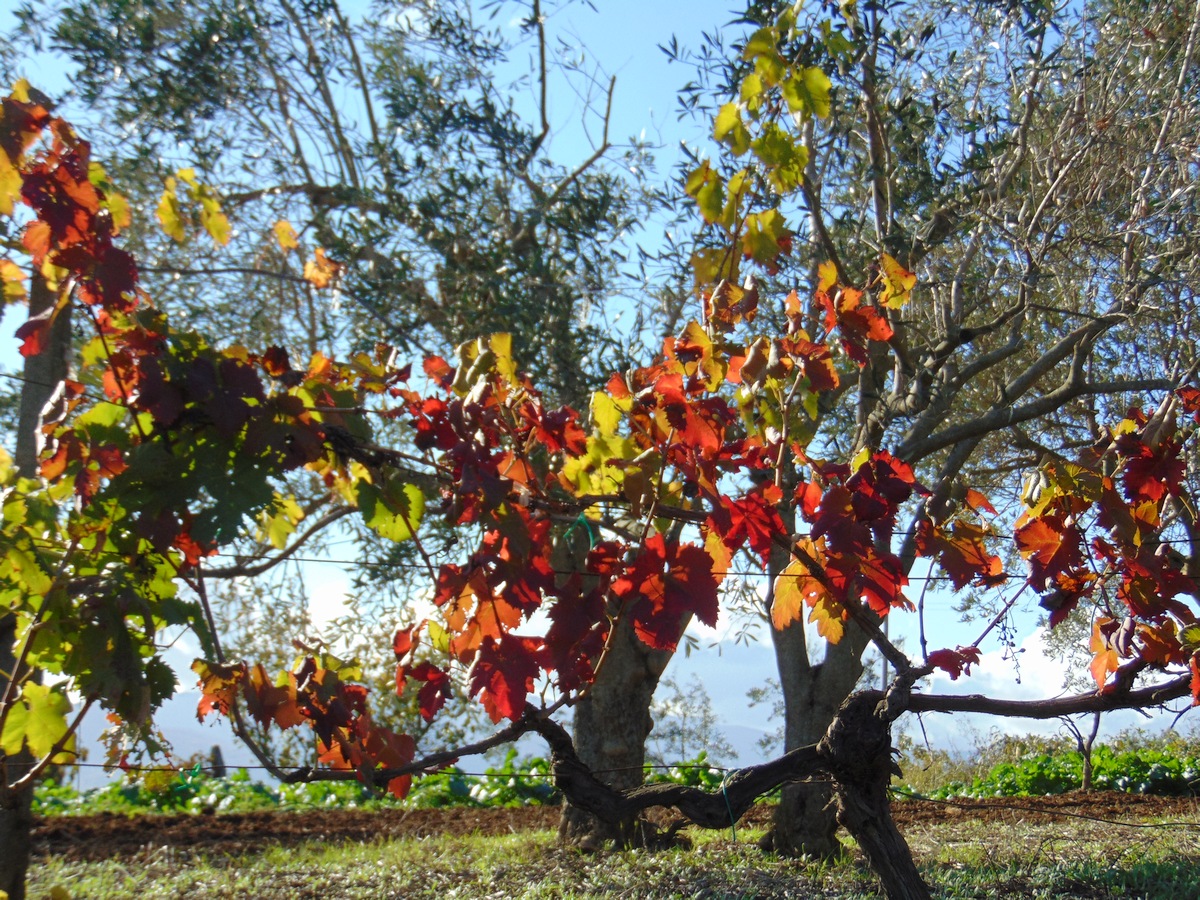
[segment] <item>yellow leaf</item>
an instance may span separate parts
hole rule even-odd
[[[12,98],[22,103],[30,103],[30,98],[29,91],[31,86],[26,79],[22,78],[14,82],[11,93]]]
[[[826,293],[837,284],[838,277],[836,265],[831,261],[827,261],[819,264],[818,269],[818,280],[817,291]]]
[[[588,437],[585,453],[581,456],[570,456],[564,464],[559,481],[577,496],[589,494],[614,492],[621,489],[626,468],[609,463],[613,460],[630,460],[639,453],[632,439],[614,434],[608,435],[601,434]]]
[[[193,167],[178,169],[177,174],[178,178],[194,188],[200,187]]]
[[[292,495],[284,496],[276,494],[274,507],[264,512],[261,517],[267,538],[274,547],[281,550],[286,546],[288,537],[295,531],[296,526],[304,517],[304,510]]]
[[[2,287],[3,304],[6,305],[11,303],[23,301],[27,294],[25,286],[25,274],[15,263],[7,259],[0,259],[0,283]]]
[[[603,436],[611,436],[615,434],[623,418],[624,413],[631,407],[628,400],[620,401],[603,391],[598,391],[593,394],[591,409],[591,418],[599,434]]]
[[[805,606],[812,607],[828,596],[824,587],[810,572],[805,563],[798,559],[793,559],[789,564],[776,578],[771,613],[773,626],[778,630],[782,630],[799,620]]]
[[[112,191],[105,193],[104,204],[109,211],[112,218],[115,233],[119,233],[130,225],[132,221],[132,215],[129,203],[124,195]]]
[[[882,253],[881,264],[883,272],[883,289],[880,296],[880,301],[883,306],[892,309],[900,309],[911,300],[911,291],[916,283],[916,275],[903,268],[890,254]]]
[[[20,173],[5,151],[0,148],[0,214],[9,215],[13,213],[15,202],[19,196],[23,181]]]
[[[687,325],[680,339],[700,351],[700,358],[684,367],[690,375],[697,369],[704,374],[706,387],[710,390],[715,390],[724,382],[727,366],[714,352],[713,344],[701,325],[693,320]],[[716,292],[714,292],[713,302],[717,302]]]
[[[852,474],[857,473],[859,469],[869,461],[872,453],[868,447],[864,447],[853,458],[850,465],[850,470]]]
[[[706,551],[713,560],[712,574],[719,582],[723,581],[729,570],[732,558],[732,553],[726,545],[720,534],[716,530],[711,530],[706,534],[704,546]]]
[[[115,234],[130,226],[132,219],[130,205],[125,197],[116,191],[110,181],[107,173],[101,164],[93,161],[88,164],[88,180],[101,193],[103,206],[109,211]]]
[[[323,248],[315,248],[313,259],[305,263],[304,278],[317,289],[323,289],[329,286],[341,271],[342,265],[326,257]]]
[[[814,66],[805,69],[802,76],[805,89],[810,99],[812,111],[819,118],[828,118],[831,112],[830,95],[832,84],[830,80],[820,68]]]
[[[750,61],[762,56],[774,56],[777,52],[777,35],[771,27],[763,27],[751,35],[747,42],[743,51],[743,57],[744,61]]]
[[[200,222],[202,226],[214,241],[221,246],[227,245],[231,238],[231,227],[217,200],[209,196],[203,196],[201,200]]]
[[[690,260],[694,279],[695,288],[698,294],[713,285],[724,279],[733,282],[737,282],[740,257],[735,253],[727,249],[715,248],[703,248],[694,252]]]
[[[165,188],[156,211],[157,217],[165,233],[177,242],[182,243],[186,240],[186,232],[177,194],[177,181],[173,178],[167,178]]]
[[[844,617],[841,605],[827,596],[814,604],[807,621],[816,624],[819,635],[823,637],[831,644],[839,643],[844,634]]]
[[[50,890],[49,894],[50,900],[72,900],[72,895],[68,889],[60,885],[54,885]]]
[[[819,67],[808,67],[800,72],[792,75],[784,80],[781,86],[781,92],[791,112],[803,118],[813,115],[819,118],[827,118],[831,112],[830,98],[831,82]]]
[[[70,270],[65,268],[54,265],[51,261],[52,257],[47,256],[40,268],[40,272],[45,283],[46,288],[51,291],[57,292],[62,284],[71,274]]]
[[[286,220],[280,219],[273,227],[274,234],[281,250],[285,253],[293,249],[299,248],[298,237],[292,225]]]
[[[512,355],[512,335],[508,333],[494,333],[489,338],[489,346],[495,356],[495,365],[497,372],[513,386],[517,386],[517,367]]]

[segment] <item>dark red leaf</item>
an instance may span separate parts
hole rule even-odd
[[[682,634],[685,615],[692,613],[704,624],[715,627],[719,613],[718,584],[713,572],[713,559],[703,548],[693,544],[680,546],[677,542],[667,542],[662,535],[655,535],[647,540],[642,552],[612,585],[612,594],[626,600],[638,636],[648,645],[657,649],[674,650]]]
[[[453,382],[455,375],[455,369],[443,357],[434,355],[427,357],[423,364],[423,370],[427,376],[444,390],[448,390]]]
[[[1083,563],[1082,536],[1076,525],[1066,525],[1061,517],[1051,515],[1034,519],[1016,529],[1015,540],[1019,551],[1030,563],[1030,584],[1038,591],[1044,590],[1048,583],[1060,575],[1075,569]]]
[[[36,316],[31,317],[16,330],[15,337],[22,342],[18,352],[24,357],[36,356],[45,351],[56,311],[52,308]]]
[[[514,721],[522,715],[529,692],[533,690],[534,682],[542,670],[537,657],[541,644],[540,640],[504,633],[499,639],[485,638],[471,670],[470,693],[478,696],[494,723],[504,717]]]
[[[928,663],[950,674],[951,680],[956,680],[963,674],[970,675],[970,666],[980,664],[980,652],[978,648],[973,646],[964,647],[960,646],[955,650],[943,649],[930,653],[928,657]]]

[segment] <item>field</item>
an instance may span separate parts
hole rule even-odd
[[[265,898],[686,898],[875,898],[874,882],[851,848],[844,860],[832,865],[782,859],[760,851],[756,843],[769,819],[770,807],[757,807],[733,832],[686,831],[691,847],[658,852],[636,851],[587,854],[559,847],[553,838],[558,809],[547,805],[510,808],[401,809],[132,816],[109,814],[42,819],[36,833],[37,862],[30,874],[30,897],[65,896],[76,898],[260,897]],[[903,800],[894,804],[895,815],[936,895],[946,897],[1186,898],[1200,896],[1200,808],[1194,799],[1107,793],[943,802]]]

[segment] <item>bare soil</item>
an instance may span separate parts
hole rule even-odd
[[[114,814],[45,818],[38,821],[33,839],[36,856],[86,860],[135,857],[149,849],[169,848],[183,855],[230,856],[251,855],[276,846],[293,846],[307,842],[358,842],[445,834],[456,835],[474,834],[495,835],[557,828],[560,811],[557,807],[534,806],[518,808],[461,808],[370,811],[344,810],[223,814],[121,816]],[[972,820],[1008,824],[1082,818],[1122,824],[1153,818],[1179,819],[1200,817],[1200,805],[1194,798],[1167,798],[1104,792],[1033,798],[1003,798],[941,802],[907,799],[893,803],[893,815],[901,828],[932,823]],[[767,827],[772,808],[764,804],[752,810],[738,824],[744,827]]]

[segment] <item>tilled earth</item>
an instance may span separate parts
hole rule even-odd
[[[77,860],[96,860],[134,857],[150,849],[170,848],[180,854],[249,855],[277,846],[294,846],[308,841],[355,842],[446,834],[473,834],[496,835],[529,830],[555,829],[561,811],[556,807],[535,807],[487,809],[463,808],[369,811],[343,810],[202,815],[147,815],[130,817],[113,814],[57,817],[39,820],[34,835],[34,854]],[[893,815],[901,827],[957,820],[1010,823],[1084,818],[1117,824],[1153,818],[1196,820],[1200,815],[1197,800],[1096,792],[1037,798],[1003,798],[946,802],[905,800],[893,803]],[[754,808],[737,824],[751,827],[768,825],[771,813],[769,805]]]

